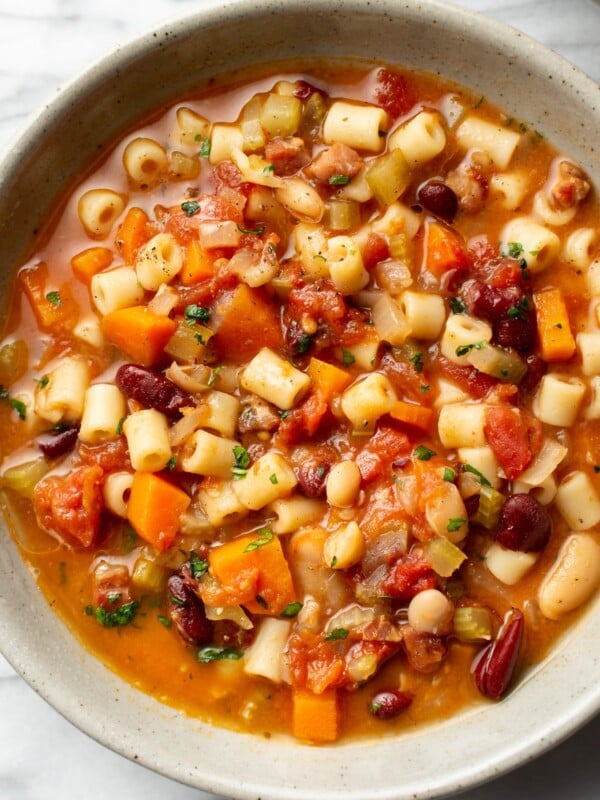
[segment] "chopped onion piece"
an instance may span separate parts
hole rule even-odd
[[[171,427],[169,434],[169,440],[172,447],[180,447],[189,437],[195,431],[202,425],[207,416],[206,408],[204,406],[192,409],[189,413],[184,413],[182,417]]]
[[[32,498],[34,489],[39,480],[41,480],[49,470],[49,465],[43,457],[38,459],[10,467],[3,472],[0,480],[2,486],[9,488],[26,498]]]
[[[364,608],[356,604],[353,604],[342,609],[331,617],[325,626],[324,630],[325,636],[333,630],[341,628],[349,630],[372,623],[375,618],[375,610],[372,608]]]
[[[454,633],[461,641],[470,642],[489,641],[492,637],[492,630],[491,617],[487,608],[471,606],[469,607],[465,606],[456,608],[454,614]]]
[[[461,565],[465,561],[466,557],[465,553],[448,539],[443,536],[435,536],[426,543],[424,550],[425,559],[436,573],[442,577],[450,577]]]
[[[192,365],[182,366],[174,362],[166,369],[165,376],[180,388],[192,394],[208,390],[211,372],[210,368],[204,365]]]
[[[536,457],[526,470],[519,475],[519,481],[530,486],[539,486],[552,474],[565,457],[568,451],[566,447],[563,446],[553,439],[546,438],[543,443],[542,447]]]
[[[398,303],[388,293],[382,293],[372,307],[372,319],[374,327],[377,333],[382,340],[396,346],[402,345],[410,332],[410,328],[407,322],[403,312]]]
[[[239,627],[244,630],[251,630],[254,626],[250,619],[243,610],[241,606],[237,605],[235,606],[217,607],[205,606],[205,612],[208,620],[213,621],[229,620],[235,623]]]
[[[176,290],[166,284],[161,284],[157,292],[148,304],[148,308],[156,314],[160,316],[168,316],[178,303],[180,298]]]

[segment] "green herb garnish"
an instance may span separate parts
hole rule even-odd
[[[324,637],[324,641],[335,641],[344,640],[348,637],[349,633],[348,629],[342,628],[334,628]]]
[[[46,294],[46,298],[49,302],[57,307],[62,307],[62,300],[59,291],[51,291]]]
[[[312,342],[312,337],[306,333],[297,343],[296,348],[296,352],[301,355],[307,352]]]
[[[242,657],[242,652],[236,648],[220,646],[207,646],[197,651],[197,661],[200,663],[208,663],[220,660],[240,660]]]
[[[348,350],[342,348],[342,363],[347,366],[354,364],[356,359],[354,355]]]
[[[455,471],[448,467],[444,467],[443,478],[443,480],[449,482],[453,482],[455,479]]]
[[[124,626],[132,622],[139,607],[138,601],[131,601],[120,606],[112,611],[108,611],[101,606],[96,608],[93,613],[98,622],[105,627],[110,628],[120,626]]]
[[[486,347],[487,343],[484,339],[483,341],[468,344],[457,347],[455,352],[457,356],[463,356],[472,350],[480,350]]]
[[[330,185],[335,186],[342,186],[346,185],[350,182],[351,178],[347,175],[339,174],[335,174],[330,177],[328,181]]]
[[[248,544],[243,551],[245,553],[252,552],[270,543],[274,538],[274,534],[272,530],[269,526],[266,526],[255,531],[258,535],[256,539]]]
[[[467,522],[466,518],[450,518],[447,524],[447,528],[446,528],[448,532],[456,532]]]
[[[211,148],[211,140],[207,137],[203,139],[198,155],[203,158],[207,158],[210,156]]]
[[[423,445],[419,445],[414,449],[413,453],[416,458],[423,461],[427,461],[437,454],[436,452]]]
[[[449,300],[450,309],[453,314],[459,314],[465,312],[465,306],[463,302],[459,298],[455,297],[450,297]]]
[[[208,307],[199,306],[195,304],[192,304],[185,307],[184,312],[184,317],[187,324],[191,325],[197,322],[205,323],[209,321],[211,312]]]
[[[244,234],[256,235],[258,236],[265,232],[265,227],[266,226],[262,225],[255,229],[251,229],[245,228],[238,224],[237,223],[237,227],[240,232]]]
[[[246,449],[241,445],[237,445],[233,447],[233,451],[235,463],[231,470],[233,474],[233,480],[241,480],[245,478],[247,473],[247,470],[250,464],[250,457]]]
[[[409,359],[413,366],[414,370],[418,373],[422,372],[424,366],[423,361],[423,352],[417,352],[412,355]]]
[[[303,606],[302,602],[292,602],[287,605],[280,614],[281,617],[287,618],[291,618],[295,617],[299,613]]]
[[[468,472],[476,476],[480,482],[482,486],[491,486],[490,481],[478,470],[473,466],[469,464],[465,464],[463,467],[463,471]]]
[[[181,203],[181,208],[185,213],[187,217],[191,217],[200,210],[200,204],[196,201],[185,201]]]

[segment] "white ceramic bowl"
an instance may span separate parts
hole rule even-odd
[[[198,13],[147,35],[107,57],[66,88],[29,127],[0,166],[0,240],[3,252],[0,292],[4,294],[11,268],[23,260],[31,244],[31,236],[56,200],[103,147],[150,110],[173,99],[211,75],[255,62],[302,56],[336,56],[374,58],[432,71],[467,85],[541,131],[558,146],[580,161],[598,186],[600,182],[600,151],[596,146],[600,120],[600,87],[555,54],[505,26],[441,3],[412,0],[279,0],[275,2],[215,0]],[[502,703],[477,707],[445,722],[397,737],[313,748],[285,740],[265,740],[210,727],[161,704],[125,684],[82,648],[45,602],[4,527],[0,555],[0,641],[4,654],[24,678],[64,716],[107,747],[181,782],[230,797],[269,800],[382,800],[438,797],[479,783],[536,756],[574,731],[600,709],[600,602],[593,603],[548,659],[522,681]]]

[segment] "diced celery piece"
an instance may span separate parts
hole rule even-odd
[[[495,528],[498,522],[500,510],[505,499],[502,493],[490,486],[483,485],[480,489],[479,507],[473,518],[473,522],[478,523],[482,525],[489,530]]]
[[[366,175],[366,179],[375,197],[382,205],[389,206],[402,195],[409,183],[410,175],[406,160],[400,149],[396,148],[370,162]]]
[[[406,233],[397,233],[399,234],[394,234],[389,237],[389,250],[391,258],[402,261],[406,261],[409,260],[408,240]]]
[[[501,381],[516,384],[522,380],[527,370],[527,366],[523,359],[515,352],[508,351],[489,343],[480,349],[474,348],[470,351],[467,357],[468,362],[479,371],[496,378]]]
[[[165,352],[179,363],[194,363],[201,359],[203,353],[206,345],[213,334],[210,329],[198,323],[195,323],[190,325],[185,322],[180,322],[173,335],[165,347]]]
[[[450,577],[461,565],[465,561],[466,557],[465,553],[448,539],[444,537],[436,536],[428,541],[425,547],[424,555],[426,560],[435,572],[442,577]]]
[[[361,219],[359,205],[354,202],[332,200],[326,205],[325,216],[323,222],[325,226],[331,230],[338,231],[345,231],[357,228],[360,224]]]
[[[270,93],[267,97],[263,105],[260,116],[260,123],[270,136],[279,136],[283,137],[295,134],[299,127],[302,113],[302,103],[298,98],[290,96],[275,94]]]
[[[164,588],[165,572],[163,566],[148,558],[140,557],[135,564],[132,575],[132,583],[141,591],[153,593],[159,593]]]
[[[44,458],[40,458],[33,461],[28,462],[9,468],[2,474],[1,481],[2,486],[10,489],[27,498],[32,498],[35,486],[46,474],[49,470],[49,466]]]
[[[487,608],[471,606],[464,606],[455,609],[453,622],[455,635],[462,641],[467,642],[472,642],[489,641],[492,637],[492,627],[490,614]]]

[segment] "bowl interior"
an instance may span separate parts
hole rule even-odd
[[[595,144],[600,123],[600,87],[554,54],[504,26],[438,2],[281,0],[274,2],[223,2],[207,4],[202,12],[142,37],[106,58],[73,83],[35,119],[13,147],[0,170],[0,237],[4,254],[0,288],[5,297],[10,272],[28,253],[33,237],[50,210],[113,139],[151,111],[186,93],[216,74],[242,69],[252,63],[294,58],[327,57],[375,58],[433,72],[468,86],[534,127],[583,164],[596,183],[600,182],[600,158]],[[549,659],[500,704],[468,711],[449,721],[394,739],[312,748],[287,741],[264,740],[213,728],[165,707],[119,680],[81,647],[47,605],[3,525],[0,555],[0,641],[6,656],[36,690],[69,719],[103,744],[179,781],[231,797],[263,800],[432,797],[466,788],[535,755],[575,729],[600,708],[600,686],[595,679],[600,655],[600,604],[590,608]]]

